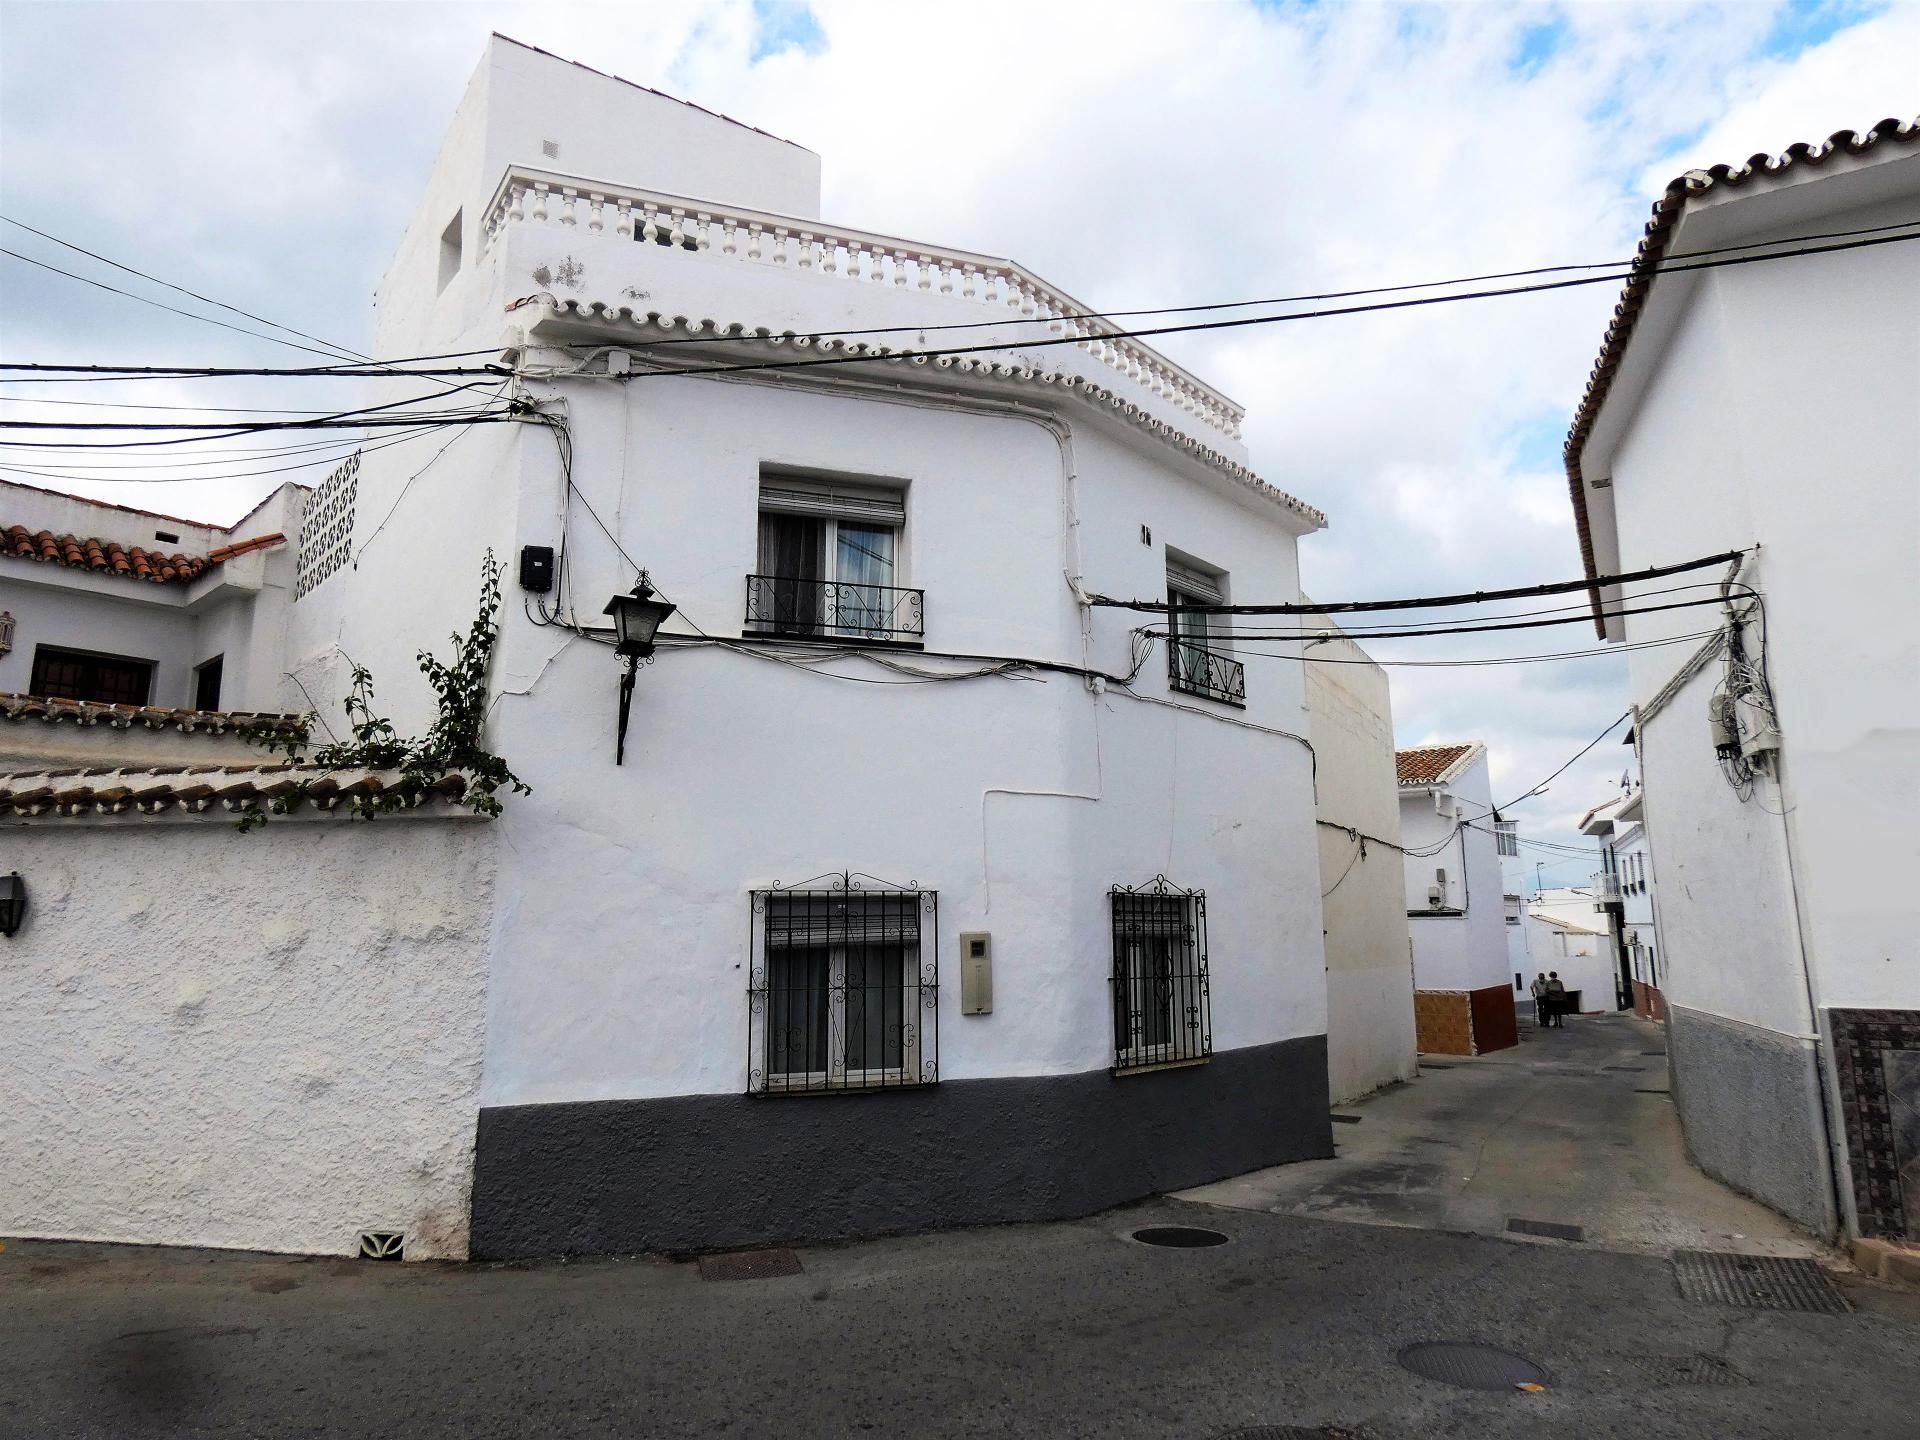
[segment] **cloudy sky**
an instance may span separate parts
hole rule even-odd
[[[1190,0],[916,4],[901,0],[649,0],[649,4],[371,3],[117,4],[0,2],[0,212],[165,279],[356,350],[369,344],[370,298],[455,102],[492,29],[726,112],[820,152],[829,220],[1017,258],[1097,308],[1144,307],[1358,287],[1627,256],[1663,184],[1679,172],[1920,110],[1920,3],[1330,5],[1303,0]],[[1308,588],[1319,599],[1440,593],[1566,578],[1580,573],[1558,448],[1615,297],[1600,288],[1166,340],[1163,348],[1246,404],[1255,468],[1332,518],[1303,551]],[[1399,741],[1480,737],[1493,746],[1496,801],[1520,794],[1626,708],[1623,663],[1604,657],[1504,667],[1393,670]],[[0,358],[75,363],[294,364],[300,353],[191,321],[0,256]],[[0,387],[0,412],[14,419],[125,416],[28,400],[307,407],[352,401],[265,381]],[[279,478],[159,486],[76,482],[82,457],[53,453],[31,480],[199,518],[231,520]],[[1525,833],[1564,842],[1574,816],[1616,786],[1627,752],[1608,743],[1520,811]],[[1462,658],[1582,648],[1587,630],[1454,642],[1376,642],[1382,659]],[[0,247],[234,321],[2,223]],[[1571,884],[1588,866],[1571,862],[1546,878]]]

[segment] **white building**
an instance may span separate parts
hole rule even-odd
[[[1535,971],[1557,975],[1568,990],[1572,1009],[1578,1013],[1609,1013],[1616,1009],[1616,955],[1610,920],[1601,893],[1589,888],[1557,887],[1539,890],[1526,907],[1524,926]]]
[[[1642,643],[1714,628],[1707,642],[1628,653],[1648,832],[1660,862],[1657,945],[1676,1096],[1690,1152],[1706,1170],[1817,1230],[1920,1239],[1920,1146],[1908,1143],[1920,1105],[1920,972],[1913,904],[1915,776],[1920,776],[1920,639],[1914,557],[1920,546],[1920,415],[1912,385],[1920,366],[1920,250],[1893,227],[1920,221],[1920,122],[1883,122],[1867,132],[1678,178],[1660,199],[1565,447],[1572,499],[1590,577],[1741,551],[1737,564],[1694,578],[1724,582],[1714,608],[1637,614],[1618,584],[1600,588],[1607,638]],[[1751,255],[1786,241],[1842,249],[1656,276],[1656,267],[1711,250]]]
[[[1326,636],[1313,642],[1310,653],[1331,662],[1305,665],[1306,691],[1315,756],[1322,923],[1326,956],[1330,1094],[1335,1103],[1357,1097],[1417,1073],[1411,949],[1400,850],[1400,819],[1388,675],[1331,621],[1319,616],[1306,623]]]
[[[211,1115],[237,1083],[305,1099],[304,1170],[229,1165],[216,1126],[175,1131],[163,1146],[129,1139],[122,1105],[77,1126],[44,1091],[0,1119],[0,1146],[17,1139],[70,1176],[24,1203],[0,1190],[0,1232],[192,1239],[178,1232],[200,1212],[215,1244],[349,1249],[362,1229],[407,1231],[408,1253],[500,1256],[734,1245],[1086,1213],[1126,1198],[1329,1153],[1326,978],[1302,667],[1282,660],[1245,671],[1202,610],[1166,614],[1095,606],[1092,595],[1180,606],[1298,596],[1296,541],[1324,519],[1247,469],[1241,410],[1013,261],[850,229],[819,219],[819,157],[735,122],[496,37],[471,83],[378,296],[377,355],[496,355],[513,422],[477,424],[431,465],[419,446],[371,448],[309,502],[337,516],[315,561],[332,573],[291,604],[278,709],[325,696],[338,727],[351,664],[373,674],[383,712],[417,735],[435,719],[414,653],[466,628],[488,550],[509,565],[484,724],[486,745],[533,787],[465,828],[440,802],[349,828],[311,816],[216,835],[175,803],[164,819],[174,864],[196,859],[208,900],[123,876],[89,887],[116,844],[159,845],[163,816],[100,807],[90,777],[30,778],[2,870],[18,868],[43,898],[5,950],[76,1065],[109,1067],[118,1037],[63,1010],[62,985],[128,914],[184,924],[211,949],[252,946],[245,867],[227,855],[285,854],[308,868],[296,949],[317,950],[317,911],[352,912],[310,971],[347,984],[391,949],[377,1001],[407,1010],[406,987],[427,956],[394,928],[456,950],[432,970],[438,1002],[391,1032],[441,1059],[440,1081],[395,1117],[366,1116],[365,1076],[388,1064],[389,1035],[361,1036],[359,1054],[302,1038],[300,1005],[276,1011],[137,977],[206,1049],[169,1049],[170,1084],[201,1084],[191,1106]],[[600,613],[644,568],[675,607],[618,734],[623,663]],[[0,1089],[55,1062],[30,1032],[0,1050]],[[888,357],[955,339],[999,348],[933,360]],[[423,392],[420,381],[378,382],[375,404]],[[103,1202],[84,1188],[103,1166],[125,1179]]]
[[[1660,943],[1654,899],[1655,880],[1651,843],[1644,822],[1644,794],[1637,785],[1613,800],[1598,806],[1582,818],[1581,830],[1602,840],[1602,870],[1592,877],[1592,886],[1610,912],[1615,928],[1622,982],[1628,987],[1626,996],[1635,1012],[1645,1018],[1658,1020],[1666,1018],[1660,984]]]
[[[1536,973],[1528,931],[1524,923],[1529,877],[1520,849],[1517,821],[1495,820],[1492,824],[1501,873],[1503,918],[1506,927],[1507,965],[1512,976],[1516,1005],[1532,1005],[1530,987]]]
[[[1396,752],[1406,906],[1413,946],[1416,1020],[1419,1049],[1429,1053],[1480,1054],[1517,1044],[1514,983],[1508,962],[1504,893],[1495,833],[1486,745],[1468,742],[1411,747]]]

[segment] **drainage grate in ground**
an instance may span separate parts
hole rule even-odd
[[[1522,1384],[1547,1384],[1548,1372],[1526,1358],[1478,1342],[1420,1342],[1403,1348],[1396,1357],[1402,1367],[1421,1376],[1466,1389],[1509,1391]]]
[[[1623,1357],[1621,1363],[1640,1383],[1651,1386],[1706,1385],[1711,1387],[1750,1384],[1749,1378],[1724,1359],[1703,1354]]]
[[[712,1281],[746,1280],[803,1274],[803,1267],[797,1254],[790,1249],[767,1249],[702,1256],[697,1262],[701,1280]]]
[[[1584,1232],[1581,1226],[1521,1218],[1510,1218],[1506,1226],[1509,1232],[1539,1236],[1575,1242],[1584,1242]]]
[[[1606,1072],[1622,1072],[1641,1073],[1645,1071],[1647,1067],[1624,1064],[1614,1064],[1601,1067]]]
[[[1675,1250],[1672,1257],[1678,1288],[1685,1299],[1745,1307],[1823,1313],[1848,1313],[1853,1308],[1825,1270],[1813,1259],[1752,1256],[1697,1250]]]
[[[1339,1426],[1261,1425],[1232,1431],[1219,1436],[1216,1440],[1372,1440],[1372,1431]]]
[[[1668,1089],[1658,1088],[1648,1088],[1636,1087],[1634,1093],[1649,1095],[1668,1096],[1670,1097],[1672,1092]]]
[[[1359,1115],[1332,1113],[1329,1118],[1333,1123],[1354,1124],[1360,1123],[1364,1117]]]
[[[1221,1232],[1204,1228],[1180,1226],[1146,1227],[1132,1232],[1131,1238],[1140,1243],[1152,1246],[1174,1248],[1202,1248],[1227,1244],[1229,1237]]]
[[[1450,1070],[1458,1067],[1454,1064],[1421,1060],[1417,1068],[1422,1071],[1433,1070]]]
[[[1664,1050],[1647,1050],[1639,1053],[1645,1057],[1654,1057],[1665,1058],[1668,1052]]]

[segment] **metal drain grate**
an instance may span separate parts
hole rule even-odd
[[[1217,1440],[1373,1440],[1373,1432],[1362,1429],[1334,1426],[1259,1425],[1223,1433]]]
[[[1229,1237],[1223,1233],[1210,1229],[1180,1226],[1146,1227],[1132,1232],[1131,1238],[1137,1242],[1151,1246],[1175,1248],[1202,1248],[1227,1244]]]
[[[1676,1279],[1683,1298],[1744,1307],[1824,1313],[1848,1313],[1853,1308],[1825,1270],[1813,1259],[1752,1256],[1696,1250],[1675,1250],[1672,1257]]]
[[[1647,1050],[1639,1053],[1645,1057],[1652,1057],[1665,1058],[1669,1052],[1663,1050]]]
[[[1636,1087],[1634,1093],[1649,1095],[1667,1096],[1671,1096],[1671,1090],[1660,1088],[1650,1088]]]
[[[708,1281],[746,1280],[798,1275],[804,1272],[797,1253],[789,1249],[768,1249],[702,1256],[697,1262],[701,1279]]]
[[[1510,1218],[1507,1224],[1507,1231],[1514,1233],[1526,1234],[1575,1242],[1584,1242],[1584,1232],[1581,1226],[1521,1218]]]
[[[1420,1342],[1403,1348],[1396,1357],[1401,1367],[1426,1378],[1468,1389],[1508,1391],[1522,1384],[1546,1384],[1549,1378],[1546,1370],[1521,1356],[1491,1346],[1472,1342]]]
[[[1363,1117],[1359,1115],[1332,1113],[1329,1118],[1333,1123],[1352,1124],[1361,1123]]]
[[[1625,1064],[1614,1064],[1601,1067],[1604,1071],[1613,1072],[1643,1073],[1647,1068],[1642,1066]]]
[[[1455,1064],[1420,1060],[1417,1066],[1420,1071],[1433,1070],[1450,1070],[1458,1067]]]
[[[1622,1357],[1621,1363],[1640,1383],[1650,1386],[1673,1386],[1686,1385],[1728,1386],[1750,1384],[1749,1378],[1728,1362],[1715,1356],[1705,1354]]]

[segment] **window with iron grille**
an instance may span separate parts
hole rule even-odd
[[[1113,952],[1111,995],[1116,1072],[1203,1060],[1211,1054],[1210,1000],[1204,891],[1178,889],[1162,875],[1144,887],[1114,887],[1110,892]]]
[[[1240,708],[1246,705],[1244,665],[1231,657],[1225,635],[1215,626],[1216,617],[1194,607],[1226,604],[1225,575],[1208,572],[1169,557],[1167,567],[1169,684],[1173,690],[1200,696]]]
[[[902,644],[919,644],[924,634],[924,591],[899,585],[905,517],[904,491],[874,486],[814,482],[770,474],[761,485],[757,560],[758,572],[747,576],[745,621],[747,633]]]
[[[864,875],[844,871],[797,885],[752,892],[748,1088],[750,1093],[800,1093],[914,1086],[934,1083],[938,1077],[938,1001],[937,892],[893,886]]]

